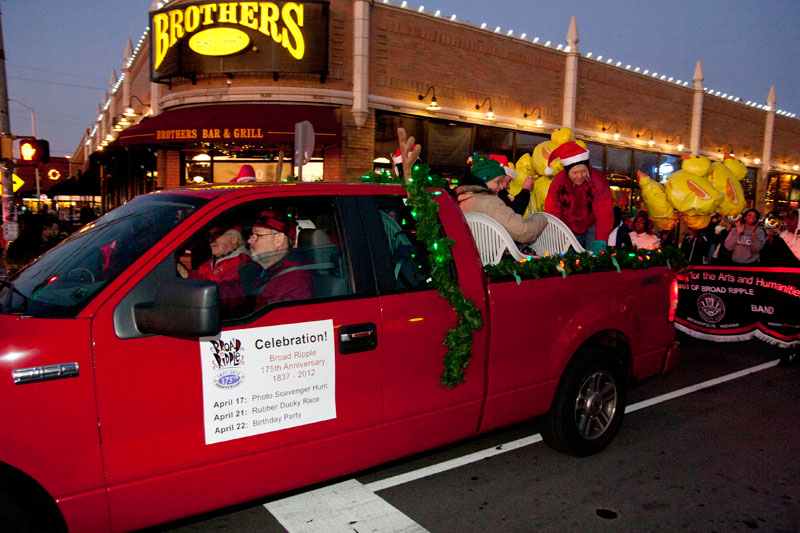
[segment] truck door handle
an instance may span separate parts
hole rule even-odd
[[[79,377],[79,366],[78,362],[71,362],[65,363],[19,369],[13,371],[13,379],[15,385],[75,377]]]
[[[341,354],[353,353],[367,351],[377,348],[377,326],[373,323],[363,323],[344,326],[339,327],[339,349]]]

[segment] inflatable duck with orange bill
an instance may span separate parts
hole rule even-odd
[[[690,228],[701,229],[708,225],[713,214],[717,213],[724,216],[737,216],[745,209],[745,199],[740,181],[746,174],[746,167],[739,161],[728,156],[721,162],[712,163],[706,156],[684,155],[680,170],[672,174],[663,188],[640,170],[638,177],[644,201],[650,215],[659,229],[664,230],[671,229],[678,222],[678,212]]]

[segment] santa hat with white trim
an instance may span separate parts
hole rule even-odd
[[[588,150],[574,142],[570,141],[559,146],[552,151],[548,159],[548,165],[552,165],[554,159],[560,159],[567,173],[569,172],[570,167],[580,164],[588,165],[590,155]],[[549,166],[545,170],[546,175],[551,175],[553,172],[552,168]]]
[[[403,176],[402,159],[402,155],[401,150],[402,149],[398,148],[392,158],[393,163],[396,175],[401,177]],[[410,158],[414,149],[418,144],[414,144],[409,151],[408,156]],[[411,163],[415,163],[415,161]]]

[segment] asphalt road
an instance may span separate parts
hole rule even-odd
[[[780,351],[764,342],[716,343],[696,340],[681,334],[682,360],[673,373],[638,385],[630,394],[629,409],[619,435],[603,453],[580,459],[558,454],[539,441],[536,420],[310,488],[163,526],[154,531],[184,532],[211,531],[311,532],[320,531],[434,531],[744,531],[753,529],[800,532],[800,367],[772,366]]]

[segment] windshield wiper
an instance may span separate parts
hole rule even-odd
[[[15,287],[13,283],[4,278],[0,278],[0,285],[9,289],[13,294],[17,294],[23,298],[23,304],[20,310],[21,313],[25,313],[27,310],[27,306],[29,299],[26,295],[21,292]],[[8,311],[11,312],[12,310],[13,297],[9,298],[8,307]]]

